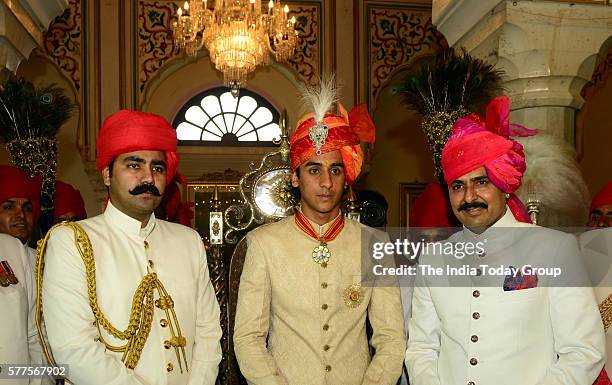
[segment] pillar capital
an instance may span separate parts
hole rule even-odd
[[[596,0],[568,2],[555,1],[461,0],[434,0],[432,8],[433,21],[452,47],[464,47],[473,55],[493,64],[505,72],[504,86],[512,102],[513,116],[523,123],[551,131],[573,142],[573,128],[574,112],[582,106],[583,102],[580,92],[593,73],[602,47],[612,34],[612,7]],[[559,123],[570,126],[559,127]]]

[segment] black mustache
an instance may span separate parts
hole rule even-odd
[[[469,210],[469,209],[480,208],[487,209],[488,207],[489,206],[485,203],[481,202],[475,202],[471,203],[465,203],[459,207],[458,211]]]
[[[139,195],[145,193],[150,193],[155,196],[161,196],[160,192],[159,191],[155,185],[151,184],[141,184],[128,192],[132,195]]]

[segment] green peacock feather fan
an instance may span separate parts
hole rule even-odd
[[[433,155],[436,176],[440,182],[444,183],[441,165],[441,152],[451,133],[454,122],[472,111],[479,105],[488,101],[502,92],[501,78],[504,73],[479,59],[472,57],[463,49],[457,50],[450,48],[437,55],[424,59],[407,75],[400,91],[405,103],[408,107],[416,110],[424,116],[422,127]]]
[[[16,139],[37,138],[41,137],[54,138],[62,125],[70,116],[75,106],[65,94],[63,89],[57,87],[53,84],[45,87],[36,87],[27,80],[11,77],[0,88],[0,136],[7,143]]]

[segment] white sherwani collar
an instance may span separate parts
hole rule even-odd
[[[113,205],[109,199],[105,212],[104,210],[104,218],[110,227],[117,227],[127,234],[145,239],[148,237],[155,227],[156,219],[154,214],[152,213],[146,226],[142,227],[141,221],[133,218],[122,212]]]

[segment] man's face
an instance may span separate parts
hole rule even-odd
[[[58,217],[55,221],[56,224],[62,222],[66,221],[69,222],[74,222],[79,220],[79,218],[75,211],[70,211]]]
[[[599,206],[593,209],[590,214],[589,221],[587,226],[592,227],[612,227],[612,204],[610,205],[605,205]]]
[[[346,185],[344,169],[342,158],[339,151],[334,151],[311,158],[299,166],[299,178],[295,172],[292,176],[292,185],[299,188],[301,197],[301,204],[302,210],[307,217],[314,220],[319,217],[324,220],[331,219],[330,215],[334,217],[337,215],[344,189]]]
[[[19,239],[24,245],[28,241],[33,230],[34,222],[33,206],[31,202],[28,198],[12,198],[0,203],[0,233],[8,234]]]
[[[482,167],[460,177],[449,185],[449,196],[453,212],[460,222],[474,232],[480,233],[492,225],[504,215],[506,208],[506,197],[504,192],[493,185],[488,178],[484,167]]]
[[[115,159],[113,164],[112,175],[108,167],[103,170],[104,184],[109,187],[110,199],[115,207],[127,215],[144,223],[148,220],[151,214],[160,203],[166,186],[166,165],[164,153],[160,151],[136,151],[122,154]]]

